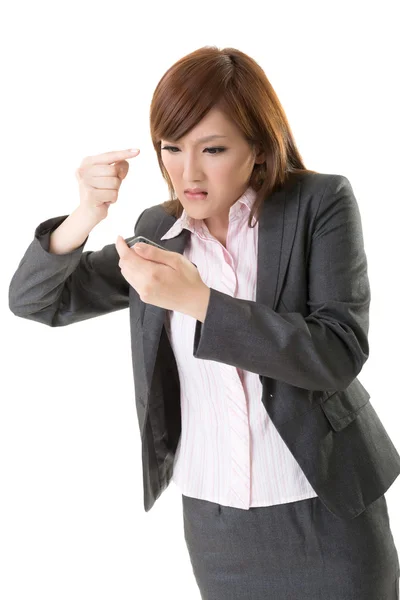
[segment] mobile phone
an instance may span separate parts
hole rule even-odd
[[[137,243],[142,242],[142,243],[146,243],[161,249],[165,250],[166,249],[156,243],[143,236],[137,236],[132,238],[131,240],[129,237],[127,242],[126,242],[129,247],[131,247]]]
[[[146,243],[161,249],[165,251],[165,248],[143,236],[137,236],[132,238],[127,238],[126,242],[129,247],[131,247],[140,242]],[[197,265],[194,264],[196,263],[191,263],[196,267],[197,269]]]

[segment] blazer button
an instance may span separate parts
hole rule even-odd
[[[270,394],[270,397],[273,397],[273,394]]]

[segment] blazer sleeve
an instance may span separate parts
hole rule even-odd
[[[310,390],[344,390],[360,372],[369,355],[368,339],[370,291],[360,212],[349,180],[343,175],[333,175],[320,201],[315,219],[308,264],[308,303],[311,313],[305,316],[298,312],[276,312],[266,305],[248,300],[234,298],[212,288],[204,323],[196,322],[193,355],[198,358],[216,361]]]
[[[29,245],[12,278],[9,288],[9,308],[17,316],[55,327],[68,325],[129,307],[129,284],[122,275],[119,265],[119,256],[114,243],[104,246],[100,251],[83,251],[89,235],[79,248],[65,254],[56,254],[48,252],[50,235],[69,215],[49,219],[43,222],[36,228],[33,241]],[[146,209],[139,216],[135,225],[135,237],[137,227]],[[134,238],[126,238],[127,241]]]

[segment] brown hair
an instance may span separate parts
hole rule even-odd
[[[199,123],[210,109],[217,106],[235,123],[253,149],[258,146],[260,152],[265,152],[265,161],[260,164],[255,163],[249,182],[257,194],[248,222],[250,228],[254,212],[258,221],[264,200],[293,176],[306,172],[316,173],[307,169],[297,148],[285,113],[272,86],[259,64],[244,53],[234,48],[219,49],[215,46],[205,46],[183,57],[168,69],[159,82],[154,92],[150,109],[150,127],[152,140],[163,177],[168,184],[170,199],[161,204],[167,213],[179,219],[184,207],[176,196],[172,183],[161,159],[161,139],[178,140]]]

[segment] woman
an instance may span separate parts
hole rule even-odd
[[[170,200],[145,210],[136,221],[135,232],[163,246],[133,252],[121,238],[97,252],[82,252],[90,231],[107,213],[128,170],[129,153],[110,153],[85,159],[77,173],[81,191],[81,205],[70,216],[56,217],[40,224],[10,284],[10,308],[16,315],[57,327],[129,307],[137,411],[141,435],[145,509],[149,511],[172,479],[182,492],[184,533],[194,573],[203,600],[310,600],[320,598],[335,600],[393,600],[398,597],[399,559],[392,535],[384,493],[400,473],[400,458],[357,377],[368,356],[368,315],[370,294],[360,215],[350,182],[344,176],[306,170],[284,112],[262,68],[252,59],[234,48],[204,47],[182,58],[165,73],[154,92],[150,114],[151,135],[161,170],[170,190]]]

